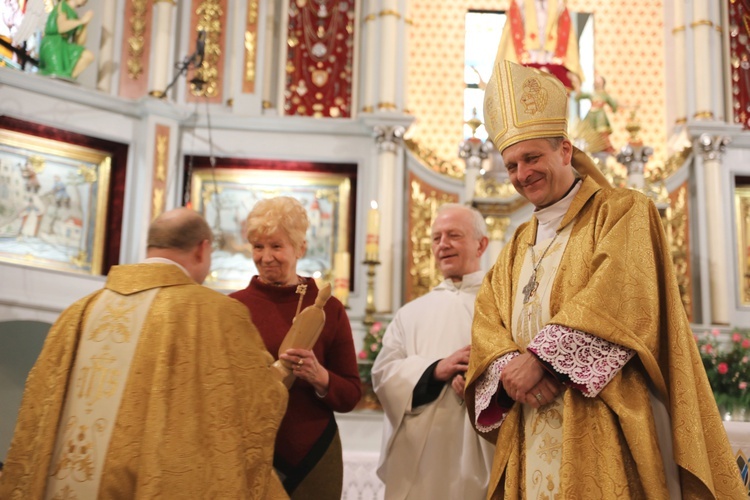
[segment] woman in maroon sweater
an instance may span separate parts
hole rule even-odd
[[[320,337],[312,350],[290,349],[278,356],[293,364],[297,379],[290,389],[288,408],[277,435],[274,460],[274,465],[289,495],[294,499],[310,498],[339,500],[342,492],[343,468],[341,445],[333,412],[350,412],[360,399],[361,390],[350,324],[342,304],[332,296],[325,305],[326,321]],[[292,324],[292,320],[299,311],[314,303],[318,290],[314,280],[296,275],[296,264],[306,251],[305,235],[309,224],[305,210],[297,200],[288,196],[259,201],[247,218],[247,237],[253,248],[253,259],[259,272],[245,289],[230,294],[249,308],[253,320],[271,354],[277,356],[281,343]]]

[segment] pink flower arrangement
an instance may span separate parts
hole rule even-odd
[[[721,342],[719,329],[715,329],[710,332],[705,332],[701,335],[695,335],[701,358],[718,405],[725,410],[730,410],[734,408],[750,408],[750,392],[747,387],[750,382],[750,332],[735,328],[729,335],[730,342]]]
[[[358,355],[358,362],[360,377],[363,383],[371,384],[371,372],[373,364],[382,347],[382,341],[385,330],[385,326],[382,322],[378,321],[373,323],[363,340],[363,346]]]

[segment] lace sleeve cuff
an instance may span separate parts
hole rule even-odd
[[[569,377],[571,385],[581,390],[584,396],[595,397],[634,355],[635,351],[605,340],[585,332],[554,324],[549,324],[540,331],[528,346],[528,350],[532,352],[542,360],[550,364],[555,371]]]
[[[500,427],[508,412],[508,408],[502,408],[498,403],[496,395],[503,388],[499,387],[502,371],[509,361],[520,354],[517,352],[513,352],[502,356],[494,360],[483,374],[478,378],[476,388],[475,401],[476,429],[482,432],[488,432]]]

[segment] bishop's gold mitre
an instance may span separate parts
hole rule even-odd
[[[491,139],[498,151],[502,152],[506,148],[523,140],[551,137],[567,137],[567,118],[568,100],[565,87],[554,75],[504,60],[495,63],[492,75],[485,89],[484,108],[484,123]]]

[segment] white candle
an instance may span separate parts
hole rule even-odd
[[[380,214],[379,214],[377,202],[373,200],[371,203],[371,207],[368,212],[367,223],[366,245],[365,248],[365,259],[371,261],[377,261],[379,252],[379,230]]]
[[[334,281],[334,286],[333,295],[341,301],[346,306],[347,304],[350,286],[350,254],[347,252],[337,252],[334,257],[334,267],[333,271]]]

